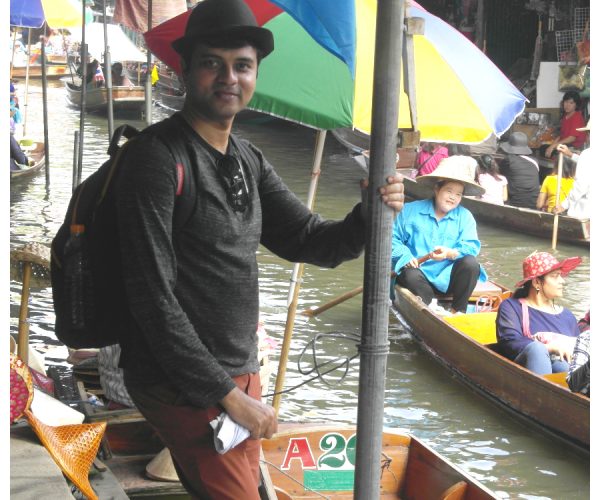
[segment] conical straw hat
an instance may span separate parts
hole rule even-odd
[[[176,472],[169,449],[166,446],[162,451],[157,454],[148,464],[146,467],[146,474],[149,478],[160,481],[164,481],[179,482],[179,478]]]
[[[40,440],[51,456],[63,472],[81,492],[90,500],[98,500],[97,496],[89,483],[88,475],[106,428],[106,422],[57,426],[49,426],[44,424],[27,409],[25,414],[31,426]]]

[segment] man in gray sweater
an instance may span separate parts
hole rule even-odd
[[[175,161],[163,139],[153,134],[144,134],[127,149],[127,164],[117,179],[116,202],[122,258],[130,316],[119,340],[122,350],[120,365],[124,370],[126,386],[134,402],[170,450],[181,481],[194,498],[258,499],[258,460],[261,438],[270,438],[277,429],[275,410],[261,402],[256,330],[259,312],[257,251],[259,243],[286,260],[331,267],[358,256],[364,249],[365,225],[360,203],[342,221],[327,221],[312,212],[288,189],[256,146],[231,135],[233,119],[246,105],[254,93],[259,61],[274,49],[271,31],[258,27],[253,15],[243,0],[205,0],[196,6],[190,16],[184,36],[173,43],[181,59],[187,94],[182,112],[167,120],[185,140],[197,187],[196,207],[183,229],[173,232],[173,216],[180,179]],[[209,422],[223,412],[249,430],[251,437],[223,455],[215,452]],[[404,196],[401,176],[393,176],[380,191],[383,201],[396,211],[402,209]],[[248,152],[255,158],[247,162]]]

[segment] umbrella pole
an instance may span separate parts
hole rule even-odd
[[[555,205],[557,208],[560,204],[560,195],[561,183],[563,168],[563,153],[559,153],[558,167],[557,178],[557,188]],[[557,212],[554,216],[553,224],[552,243],[552,250],[555,250],[557,245],[557,236],[558,230],[559,216]]]
[[[386,206],[378,195],[377,188],[386,184],[386,178],[395,173],[395,167],[402,45],[402,33],[404,26],[404,0],[379,0],[377,10],[375,56],[373,83],[373,105],[368,196],[368,213],[364,276],[362,334],[360,347],[360,366],[358,400],[356,463],[354,482],[354,498],[358,500],[368,500],[380,497],[382,434],[386,368],[389,349],[388,333],[389,319],[389,295],[391,256],[391,237],[394,211]]]
[[[288,298],[288,312],[279,362],[272,404],[277,414],[279,413],[281,394],[285,379],[285,375],[296,313],[299,294],[304,266],[303,264],[295,263],[291,280]],[[321,165],[327,130],[319,130],[316,141],[311,174],[311,179],[307,201],[307,205],[311,211],[313,210],[317,187],[321,171]]]
[[[12,79],[13,70],[14,62],[14,57],[16,46],[16,41],[17,31],[19,31],[15,28],[13,32],[13,40],[11,56],[10,71],[10,78]]]
[[[28,28],[28,38],[27,61],[26,67],[25,90],[25,98],[23,114],[23,137],[25,137],[26,133],[27,116],[28,104],[28,93],[30,66],[31,39],[31,28]]]
[[[106,10],[106,0],[103,0],[102,9],[103,7],[103,19],[104,41],[104,59],[106,68],[106,72],[107,102],[108,135],[108,141],[110,143],[114,130],[113,95],[112,80],[112,68],[110,52],[107,35]]]
[[[47,33],[47,23],[44,31],[45,35],[41,39],[41,50],[42,82],[42,90],[43,112],[44,142],[45,166],[45,181],[46,189],[48,189],[50,184],[50,173],[49,148],[48,125],[48,116],[47,93],[47,71],[46,60],[45,45]]]

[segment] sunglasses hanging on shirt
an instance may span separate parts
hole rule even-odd
[[[232,209],[237,212],[244,212],[249,204],[249,190],[243,168],[239,159],[235,156],[227,154],[217,160],[217,168],[219,172],[226,184],[226,189],[228,201]]]

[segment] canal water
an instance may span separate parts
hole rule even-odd
[[[505,411],[470,390],[428,356],[394,316],[390,314],[390,354],[388,358],[385,405],[385,425],[411,433],[425,441],[443,456],[482,482],[502,498],[539,499],[589,499],[590,475],[589,458],[583,457],[512,417]],[[63,219],[71,192],[73,153],[73,132],[79,128],[79,112],[66,104],[64,89],[54,83],[48,90],[50,133],[50,187],[46,190],[44,173],[24,183],[10,185],[10,246],[13,250],[30,240],[49,245]],[[357,354],[355,336],[360,335],[362,299],[360,295],[313,318],[298,315],[290,353],[285,388],[291,388],[309,380],[315,374],[307,374],[316,358],[318,364],[328,360],[351,358]],[[305,384],[283,395],[279,419],[291,421],[326,421],[350,424],[356,421],[359,358],[354,358],[344,379],[340,370]],[[306,201],[316,132],[284,121],[262,121],[236,124],[237,131],[260,147],[293,191]],[[315,210],[329,218],[343,217],[359,200],[359,181],[364,175],[346,150],[330,135],[326,142]],[[511,287],[521,278],[520,262],[533,250],[549,250],[551,241],[480,224],[478,229],[482,245],[480,260],[493,280]],[[282,339],[286,320],[288,291],[292,266],[261,248],[258,257],[260,269],[261,317],[269,334],[278,342]],[[330,271],[306,265],[297,311],[321,304],[363,283],[363,258]],[[66,349],[54,338],[51,289],[45,276],[38,276],[31,288],[29,323],[31,343],[46,356],[46,363],[65,366]],[[557,253],[559,258],[581,254],[584,263],[570,274],[563,303],[580,318],[590,307],[590,250],[559,243]],[[106,160],[107,134],[106,119],[87,115],[85,122],[84,179]],[[27,124],[27,136],[43,138],[41,88],[34,83],[30,88]],[[18,272],[12,265],[10,292],[10,331],[16,336],[21,288]],[[167,116],[164,110],[154,107],[153,122]],[[272,358],[276,370],[279,355],[276,350]],[[22,104],[24,84],[19,85]],[[141,129],[143,122],[131,121]]]

